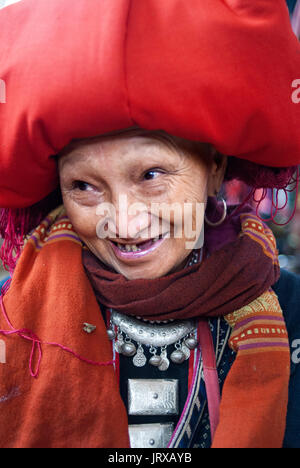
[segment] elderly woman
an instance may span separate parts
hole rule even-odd
[[[2,259],[13,277],[2,287],[0,325],[0,423],[0,447],[171,447],[279,447],[300,445],[296,403],[298,374],[290,363],[290,340],[300,321],[288,313],[295,307],[288,292],[298,286],[298,278],[280,276],[275,239],[271,231],[248,205],[229,207],[220,194],[223,182],[237,177],[249,184],[249,200],[256,188],[286,189],[291,185],[300,154],[299,124],[300,110],[292,100],[292,83],[299,68],[299,45],[291,30],[286,2],[267,3],[230,1],[207,2],[172,0],[77,2],[71,6],[67,0],[40,2],[23,0],[0,11],[1,72],[7,94],[1,110],[0,188]]]

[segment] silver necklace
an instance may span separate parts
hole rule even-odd
[[[149,364],[156,367],[161,371],[167,370],[170,364],[167,347],[172,346],[175,348],[170,355],[170,359],[173,363],[180,364],[190,358],[190,351],[196,348],[198,343],[195,337],[196,327],[196,322],[193,320],[172,320],[168,323],[165,321],[149,321],[128,316],[111,309],[110,312],[110,326],[107,332],[109,339],[113,341],[116,352],[125,356],[134,358],[131,360],[136,367],[143,367],[147,362],[143,346],[149,347],[149,352],[152,356],[149,360]],[[199,253],[194,250],[192,256],[186,266],[191,266],[199,261]],[[158,353],[160,347],[160,355]]]
[[[135,318],[126,316],[111,309],[110,326],[107,332],[110,339],[113,340],[116,352],[128,357],[133,357],[133,364],[137,367],[143,367],[147,362],[143,346],[148,346],[150,355],[149,364],[154,366],[163,371],[168,369],[170,362],[169,363],[167,348],[173,344],[175,349],[170,355],[171,361],[179,365],[190,357],[190,350],[195,349],[198,343],[195,337],[196,325],[195,321],[191,320],[174,321],[170,324],[154,324],[141,322]],[[160,355],[158,353],[160,347]]]

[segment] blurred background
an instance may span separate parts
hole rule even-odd
[[[257,201],[263,199],[260,203],[252,202],[248,202],[258,214],[272,230],[276,238],[279,257],[280,266],[294,273],[300,274],[300,190],[296,190],[296,183],[292,183],[286,190],[266,190],[264,193],[263,190],[256,190],[254,197]],[[240,181],[235,180],[226,184],[224,188],[224,193],[228,204],[234,205],[242,203],[250,192],[250,188]]]
[[[281,267],[300,275],[300,193],[295,190],[295,186],[291,186],[288,192],[281,190],[276,193],[269,191],[266,193],[256,193],[256,199],[260,199],[263,195],[263,200],[259,205],[258,213],[267,223],[273,231],[277,240],[277,244],[279,252],[279,259]],[[233,181],[225,185],[224,190],[228,204],[237,204],[243,202],[249,192],[249,188],[239,181]],[[286,0],[289,9],[293,31],[300,41],[300,0]],[[4,270],[0,261],[0,287],[2,281],[8,276],[8,272]],[[21,0],[0,0],[0,9],[6,6]],[[280,209],[277,213],[273,221],[267,221],[271,217],[271,213],[275,214],[275,208],[276,202]],[[286,223],[294,211],[294,215],[291,221]],[[294,79],[300,79],[300,75]],[[299,123],[299,133],[300,131],[300,121]],[[2,243],[0,238],[0,248]],[[252,207],[256,208],[255,203]]]
[[[296,185],[294,183],[287,189],[291,191],[285,191],[281,190],[273,193],[270,191],[264,194],[258,190],[254,198],[259,201],[263,195],[265,199],[260,203],[258,213],[266,222],[272,230],[276,238],[279,252],[279,259],[281,267],[300,275],[300,190],[296,191]],[[232,204],[241,203],[245,198],[249,192],[249,188],[239,181],[234,181],[227,184],[225,188],[225,193],[227,201]],[[296,36],[300,41],[300,0],[286,0],[289,9],[291,21],[291,26]],[[280,208],[274,218],[274,222],[269,220],[276,211],[276,205]],[[294,79],[300,79],[300,69],[299,76]],[[292,218],[287,224],[287,222],[293,214]],[[257,205],[253,203],[255,210]],[[300,131],[300,121],[299,123],[299,133]]]

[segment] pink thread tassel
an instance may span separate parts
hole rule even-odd
[[[15,329],[11,323],[7,315],[3,301],[3,296],[0,296],[0,300],[1,310],[4,317],[7,323],[11,330],[0,330],[0,334],[5,336],[13,334],[16,334],[20,337],[27,340],[32,341],[32,346],[29,361],[29,368],[30,374],[33,378],[37,378],[39,373],[42,357],[42,345],[49,345],[57,347],[71,354],[78,359],[88,364],[99,366],[105,366],[114,365],[115,361],[99,362],[90,360],[83,357],[79,355],[73,351],[69,348],[55,342],[44,342],[39,339],[31,330],[25,329]],[[38,358],[36,367],[34,370],[34,365],[33,363],[36,350],[38,351]]]
[[[19,258],[24,241],[24,238],[26,234],[29,222],[29,210],[25,209],[21,210],[3,209],[0,212],[0,235],[4,240],[0,252],[1,259],[5,269],[12,274],[15,268],[18,257]]]

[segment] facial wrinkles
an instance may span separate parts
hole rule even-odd
[[[176,173],[169,175],[165,174],[163,177],[163,182],[158,182],[159,189],[157,192],[157,185],[153,191],[153,185],[148,189],[139,190],[132,182],[131,178],[127,176],[126,168],[129,168],[129,172],[136,166],[139,168],[141,164],[134,164],[135,160],[133,156],[129,157],[128,151],[123,152],[122,156],[130,160],[128,165],[114,167],[115,158],[112,153],[108,155],[108,164],[104,171],[101,171],[103,160],[106,156],[105,150],[101,152],[95,165],[95,160],[98,155],[97,151],[89,151],[86,156],[86,168],[83,167],[84,159],[80,153],[75,155],[73,168],[74,174],[79,176],[83,173],[83,180],[86,173],[91,174],[91,166],[94,166],[95,178],[100,180],[109,188],[109,192],[114,195],[111,196],[109,201],[113,203],[116,208],[117,215],[119,215],[118,207],[118,203],[120,195],[126,195],[128,203],[128,205],[141,203],[145,205],[146,209],[139,217],[144,217],[146,211],[150,212],[152,202],[167,204],[182,203],[187,200],[189,203],[196,202],[199,197],[199,187],[191,183],[190,177],[191,173],[194,175],[191,158],[185,158],[180,155],[172,155],[177,164],[170,158],[173,163],[172,167],[177,167]],[[148,148],[149,155],[146,154],[146,159],[151,159],[150,148]],[[142,229],[145,229],[145,222],[142,222]],[[133,220],[136,224],[140,223],[138,219]],[[155,164],[155,158],[150,162]],[[203,193],[206,191],[204,187]],[[134,232],[138,231],[135,228]]]
[[[148,194],[153,197],[160,195],[165,195],[167,191],[171,189],[176,180],[173,173],[171,174],[166,173],[165,175],[149,185],[144,184],[140,190],[140,180],[138,180],[143,170],[162,165],[168,172],[178,168],[177,174],[184,173],[183,158],[178,155],[170,154],[169,150],[164,149],[163,160],[163,165],[162,160],[161,148],[155,145],[142,145],[142,149],[133,145],[133,148],[121,148],[117,156],[117,165],[116,160],[115,148],[103,148],[103,144],[99,144],[95,149],[91,149],[88,145],[85,161],[82,152],[86,150],[83,148],[80,153],[76,153],[72,155],[72,159],[69,158],[68,164],[62,164],[61,169],[64,174],[68,168],[69,173],[68,178],[75,177],[83,180],[87,177],[87,183],[91,179],[99,182],[109,188],[111,193],[119,194],[121,192],[134,196],[140,197]],[[143,158],[141,158],[141,152],[143,152]]]
[[[144,233],[156,222],[155,215],[150,216],[151,203],[155,202],[169,204],[178,203],[182,205],[187,202],[193,203],[205,200],[208,174],[207,166],[194,157],[175,152],[174,148],[168,147],[161,142],[157,144],[146,140],[141,145],[138,137],[135,141],[103,142],[81,146],[68,155],[65,164],[60,164],[62,187],[64,192],[64,181],[74,178],[81,180],[93,181],[99,192],[102,190],[106,195],[100,201],[110,201],[118,210],[118,196],[123,193],[128,199],[128,205],[135,203],[144,203],[145,210],[136,215],[128,216],[133,223],[131,235],[137,240],[141,235],[145,239]],[[114,254],[108,239],[102,239],[96,236],[96,227],[99,217],[95,215],[99,198],[92,198],[93,203],[89,206],[77,204],[80,196],[86,197],[90,200],[92,196],[89,191],[72,198],[70,189],[65,195],[65,205],[69,216],[73,218],[73,224],[79,235],[93,253],[108,265],[126,277],[153,277],[167,272],[180,263],[189,254],[184,247],[184,238],[167,240],[164,247],[160,248],[159,253],[151,257],[151,261],[145,258],[133,265],[124,264]],[[144,170],[163,167],[168,173],[157,177],[149,183],[141,181],[141,176]],[[155,237],[164,231],[165,226],[162,222],[159,226],[159,232],[155,231],[149,237]],[[175,229],[176,220],[171,212],[169,229]],[[159,215],[161,222],[168,221],[163,215]],[[194,224],[195,213],[192,214]],[[163,254],[164,262],[160,262]]]

